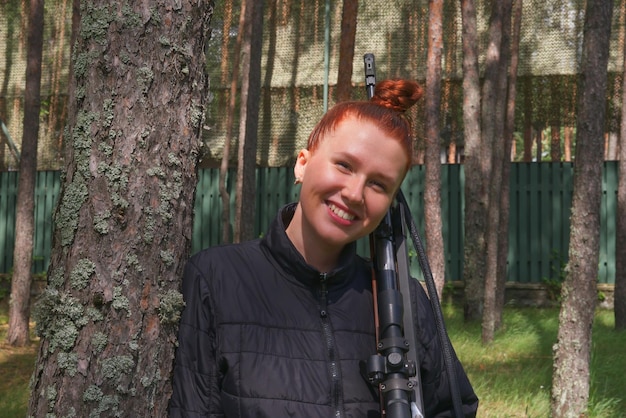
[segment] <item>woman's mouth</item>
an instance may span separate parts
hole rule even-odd
[[[329,202],[328,206],[329,208],[332,212],[334,214],[338,217],[345,220],[350,221],[354,220],[355,216],[339,208],[335,205]]]

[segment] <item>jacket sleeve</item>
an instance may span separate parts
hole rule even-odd
[[[412,299],[417,327],[416,334],[419,341],[418,350],[425,417],[430,418],[454,417],[453,403],[450,388],[450,381],[446,370],[441,346],[429,300],[424,290],[417,280],[413,280],[417,286],[412,286],[413,295]],[[463,412],[465,417],[475,417],[478,409],[478,399],[464,370],[453,349],[452,350],[454,368],[462,401]],[[446,334],[443,338],[449,338]]]
[[[169,418],[223,417],[220,402],[219,379],[219,370],[216,353],[216,340],[214,320],[211,310],[209,286],[204,274],[200,271],[192,258],[186,265],[183,280],[182,291],[185,304],[179,325],[178,342],[173,373],[173,392],[169,405]]]

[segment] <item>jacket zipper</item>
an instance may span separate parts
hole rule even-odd
[[[327,297],[328,293],[327,286],[327,273],[320,273],[320,315],[322,327],[329,358],[329,370],[331,378],[331,406],[334,410],[334,418],[340,418],[344,417],[343,406],[343,401],[341,381],[341,376],[335,346],[335,341],[328,315],[328,304]]]

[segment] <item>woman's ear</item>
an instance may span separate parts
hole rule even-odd
[[[294,167],[294,175],[297,183],[301,183],[304,179],[304,175],[306,170],[306,166],[308,162],[310,155],[310,151],[307,149],[302,149],[298,154]]]

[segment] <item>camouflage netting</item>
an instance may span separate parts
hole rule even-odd
[[[51,0],[45,2],[45,13],[41,89],[41,112],[38,154],[38,165],[41,170],[62,168],[63,160],[63,130],[67,113],[66,109],[70,44],[72,0]],[[6,131],[0,134],[0,170],[13,170],[19,167],[15,149],[19,152],[21,146],[23,123],[23,99],[25,83],[27,23],[27,13],[23,8],[28,6],[28,2],[15,0],[0,0],[0,121],[5,123]]]
[[[303,147],[310,131],[324,111],[325,97],[329,105],[333,105],[338,63],[342,2],[327,0],[266,0],[263,40],[262,86],[257,161],[261,166],[279,166],[291,163],[297,150]],[[576,89],[584,22],[584,0],[525,0],[523,9],[516,124],[517,147],[514,159],[570,159],[569,146],[575,121]],[[358,19],[352,81],[354,99],[364,98],[362,54],[375,53],[378,79],[397,77],[424,80],[427,40],[428,2],[424,0],[370,0],[359,2]],[[46,9],[39,163],[39,169],[60,169],[63,164],[63,132],[66,110],[71,22],[71,0],[47,0]],[[16,0],[0,0],[0,91],[0,119],[6,124],[8,135],[1,134],[0,169],[16,169],[16,160],[11,143],[20,148],[25,64],[25,14]],[[217,1],[212,24],[213,32],[207,55],[207,67],[210,74],[212,99],[207,112],[204,134],[206,145],[203,166],[219,165],[225,139],[231,68],[238,30],[240,0]],[[463,145],[462,128],[462,51],[460,2],[445,2],[441,132],[442,149],[460,154]],[[615,1],[612,31],[607,102],[607,158],[614,158],[619,128],[626,6],[621,1]],[[481,55],[485,51],[489,8],[481,3],[478,10]],[[418,162],[423,138],[422,109],[418,106],[414,111]],[[550,151],[551,131],[558,132],[559,152]],[[524,149],[521,138],[526,134],[537,140],[532,149]],[[237,143],[231,145],[231,161],[236,161]],[[234,114],[233,138],[237,139],[238,119]],[[328,36],[328,67],[324,64]],[[324,86],[327,78],[329,87],[326,92]]]

